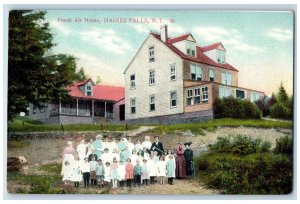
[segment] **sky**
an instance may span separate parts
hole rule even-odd
[[[226,49],[226,61],[239,70],[239,87],[247,88],[262,91],[269,95],[277,91],[281,81],[290,96],[293,92],[293,47],[294,43],[293,34],[294,17],[292,12],[242,12],[234,11],[166,10],[162,11],[156,10],[59,10],[47,10],[46,21],[49,21],[51,30],[54,36],[54,41],[57,45],[50,51],[54,53],[70,54],[76,57],[78,68],[83,67],[86,73],[96,82],[98,75],[101,79],[101,84],[124,86],[124,71],[148,35],[150,30],[159,32],[160,25],[167,24],[169,36],[177,36],[181,34],[190,32],[200,46],[207,45],[220,41]]]

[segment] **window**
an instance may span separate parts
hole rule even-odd
[[[225,98],[231,96],[232,96],[232,89],[229,87],[220,87],[219,90],[219,97],[221,98]]]
[[[154,62],[155,61],[154,52],[154,47],[149,47],[149,62]]]
[[[214,70],[213,69],[209,69],[209,75],[210,81],[214,82]]]
[[[155,83],[155,71],[154,70],[150,70],[149,73],[149,85],[154,85]]]
[[[208,87],[202,87],[202,99],[203,103],[204,101],[208,101]]]
[[[193,91],[195,91],[194,102],[194,104],[200,104],[201,100],[200,92],[200,88],[197,88]]]
[[[259,100],[260,96],[258,93],[252,92],[251,92],[250,96],[250,100],[251,102],[255,102],[255,101]]]
[[[192,89],[188,89],[187,92],[187,105],[193,105],[193,90]]]
[[[186,41],[186,47],[187,55],[191,56],[195,56],[196,52],[195,54],[195,47],[196,47],[194,42]]]
[[[222,84],[231,85],[232,85],[232,78],[230,73],[226,72],[222,72]]]
[[[131,89],[135,89],[135,84],[136,86],[135,81],[135,75],[131,75],[130,78],[130,87]]]
[[[133,97],[130,101],[131,110],[131,114],[135,114],[136,112],[136,99],[134,98]]]
[[[241,99],[245,99],[246,98],[245,95],[245,91],[241,90],[236,90],[236,98]]]
[[[218,50],[217,53],[217,59],[218,63],[225,64],[225,51],[221,50]]]
[[[172,91],[170,94],[170,102],[171,108],[178,106],[177,105],[177,92],[176,91]]]
[[[176,80],[176,68],[175,64],[171,64],[170,67],[170,74],[171,72],[170,76],[172,77],[170,77],[171,81],[174,80]]]
[[[92,90],[91,86],[86,86],[86,95],[88,96],[92,96]]]
[[[155,95],[151,95],[153,96],[150,96],[150,111],[155,111]]]
[[[192,64],[190,64],[190,68],[191,78],[193,80],[201,81],[202,79],[202,68],[199,66]]]

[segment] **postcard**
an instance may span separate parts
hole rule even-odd
[[[167,195],[287,195],[293,193],[293,123],[294,13],[290,11],[179,10],[9,10],[8,59],[8,69],[7,190],[9,194],[64,194]]]

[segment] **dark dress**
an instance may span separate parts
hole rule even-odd
[[[185,178],[186,176],[186,164],[184,156],[184,149],[182,148],[177,148],[176,151],[176,156],[177,154],[176,161],[176,178]]]
[[[162,143],[158,142],[157,145],[155,141],[153,144],[152,142],[151,151],[157,151],[157,156],[161,156],[164,152],[164,149]]]
[[[193,169],[192,165],[193,157],[193,151],[190,149],[186,149],[184,152],[184,156],[186,163],[186,175],[188,176],[192,176],[193,174]]]

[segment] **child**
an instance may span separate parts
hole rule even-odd
[[[106,162],[105,164],[104,171],[104,181],[106,186],[110,186],[111,178],[111,171],[110,162]]]
[[[143,147],[143,149],[142,153],[143,159],[146,159],[148,161],[150,157],[146,147]]]
[[[80,168],[80,164],[79,157],[76,155],[73,162],[72,163],[72,174],[71,179],[74,183],[74,185],[77,189],[79,186],[79,182],[83,181],[82,180],[82,174]]]
[[[79,156],[79,160],[82,161],[84,161],[85,155],[86,157],[87,144],[85,144],[85,140],[83,139],[79,142],[81,143],[77,145],[77,149],[76,150]]]
[[[143,184],[149,185],[148,184],[150,169],[147,163],[147,160],[145,159],[144,158],[143,163],[144,163],[142,167],[142,179],[141,177]]]
[[[153,159],[153,155],[154,156],[152,153],[148,162],[149,169],[150,183],[150,184],[154,184],[154,179],[157,175],[157,166]]]
[[[125,178],[127,181],[127,187],[131,187],[132,186],[133,172],[133,165],[131,164],[131,160],[129,157],[127,160],[126,168],[125,166],[126,173]]]
[[[135,161],[134,162],[138,160],[139,158],[140,157],[136,154],[136,150],[133,150],[131,156],[130,157],[131,161]]]
[[[118,162],[116,158],[115,159],[114,157],[113,162],[111,166],[111,172],[112,186],[113,190],[115,187],[115,189],[117,188],[118,174]]]
[[[129,150],[128,146],[126,146],[124,151],[122,151],[120,155],[121,159],[123,162],[127,161],[127,159],[131,157],[131,152]]]
[[[61,175],[63,176],[62,181],[64,181],[64,184],[67,185],[68,181],[71,181],[72,171],[73,170],[71,165],[69,161],[65,161],[63,166],[62,169]]]
[[[120,160],[118,168],[118,172],[120,184],[120,187],[123,188],[124,186],[124,182],[126,173],[125,166],[124,162],[121,160]]]
[[[84,187],[89,187],[90,171],[90,165],[88,161],[88,159],[89,158],[85,157],[83,162],[82,162],[80,167],[83,177],[84,183]]]
[[[92,188],[94,185],[95,187],[97,186],[96,173],[96,168],[98,164],[95,157],[94,156],[90,159],[93,159],[89,162],[90,166],[90,174]]]
[[[176,174],[175,176],[175,171],[176,167],[174,157],[171,153],[169,156],[169,158],[166,165],[167,165],[167,170],[168,184],[173,185],[173,178],[175,178]]]
[[[103,188],[104,172],[104,166],[101,159],[100,160],[99,158],[98,163],[96,167],[96,177],[98,182],[98,186],[99,188]]]
[[[158,176],[160,181],[160,185],[161,183],[163,186],[164,182],[164,179],[166,175],[166,164],[164,160],[164,157],[162,156],[160,156],[160,159],[157,164],[158,168]]]
[[[133,171],[134,175],[134,186],[135,188],[137,183],[139,187],[141,184],[142,166],[141,168],[140,161],[138,160],[137,159],[136,164],[134,167],[134,173]]]

